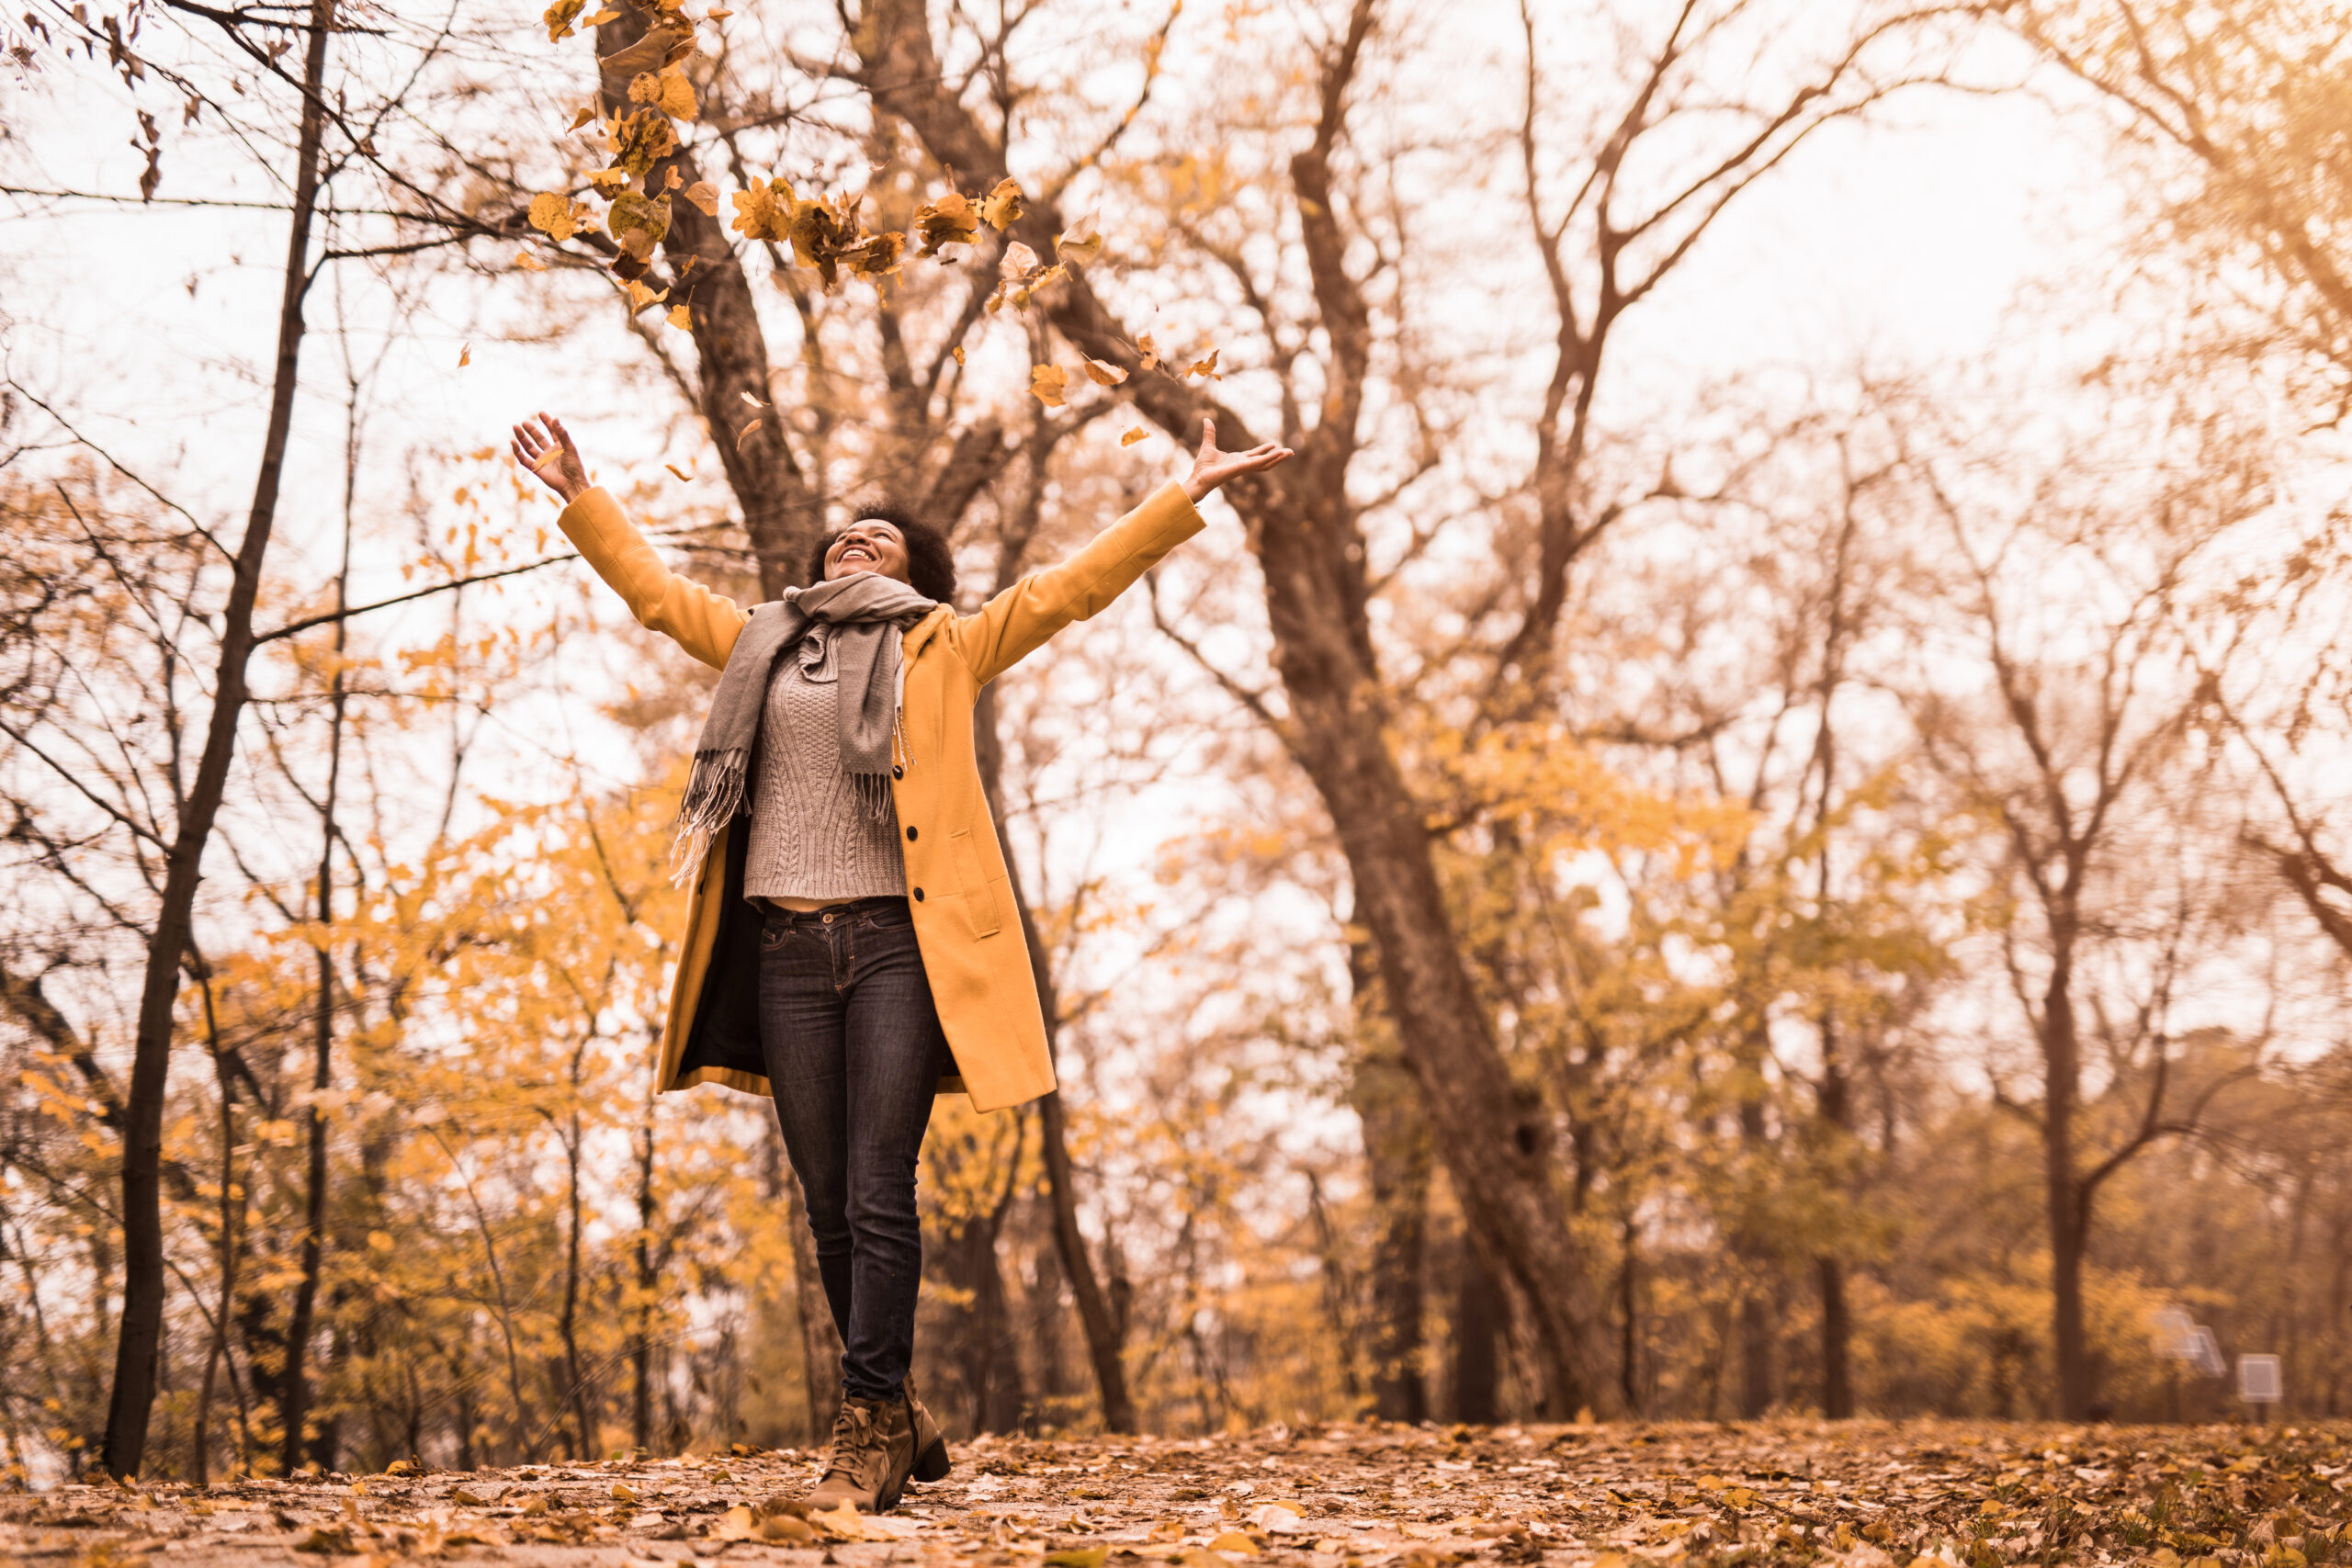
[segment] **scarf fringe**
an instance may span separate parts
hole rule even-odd
[[[718,830],[727,826],[742,808],[750,752],[744,748],[696,753],[681,807],[669,860],[671,884],[679,888],[690,888],[701,874],[709,847]]]

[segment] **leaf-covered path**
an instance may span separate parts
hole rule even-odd
[[[1019,1568],[1227,1568],[1261,1560],[1270,1568],[1426,1568],[1483,1562],[1634,1568],[1642,1562],[1909,1563],[2109,1562],[2316,1564],[2352,1559],[2352,1427],[2073,1427],[1939,1422],[1790,1423],[1457,1429],[1346,1427],[1200,1439],[984,1439],[959,1447],[956,1472],[882,1520],[808,1518],[769,1501],[809,1478],[808,1456],[786,1452],[584,1465],[146,1487],[78,1486],[0,1500],[0,1550],[22,1562],[120,1568],[144,1558],[155,1568],[373,1559],[557,1565],[693,1562]]]

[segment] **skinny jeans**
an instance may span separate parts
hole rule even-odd
[[[805,1194],[823,1290],[842,1344],[842,1389],[852,1397],[896,1398],[910,1369],[922,1247],[915,1190],[918,1157],[940,1077],[950,1061],[905,897],[881,896],[803,912],[769,908],[762,925],[758,1001],[761,1043],[786,1148]]]

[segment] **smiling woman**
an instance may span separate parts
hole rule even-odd
[[[917,1158],[935,1094],[961,1089],[985,1112],[1022,1103],[1056,1087],[1037,993],[975,757],[972,713],[980,688],[1072,622],[1091,617],[1203,525],[1194,504],[1228,478],[1273,467],[1292,454],[1272,443],[1236,455],[1218,451],[1208,422],[1192,470],[1107,528],[1069,561],[1023,579],[968,615],[956,613],[954,564],[942,533],[901,508],[873,507],[828,537],[809,563],[810,584],[749,610],[665,568],[605,490],[589,485],[577,446],[558,421],[515,424],[513,455],[567,502],[559,525],[639,620],[722,672],[682,806],[673,870],[694,889],[655,1080],[662,1092],[708,1081],[770,1097],[807,1201],[823,1287],[843,1344],[843,1397],[814,1506],[889,1509],[910,1477],[936,1481],[950,1468],[944,1440],[909,1381],[922,1256],[915,1188]]]

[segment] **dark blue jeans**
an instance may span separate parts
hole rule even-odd
[[[915,1187],[919,1152],[948,1055],[905,898],[882,897],[809,912],[770,910],[763,922],[760,980],[761,1043],[786,1149],[806,1196],[823,1288],[843,1346],[844,1392],[866,1399],[896,1397],[910,1367],[922,1251]]]

